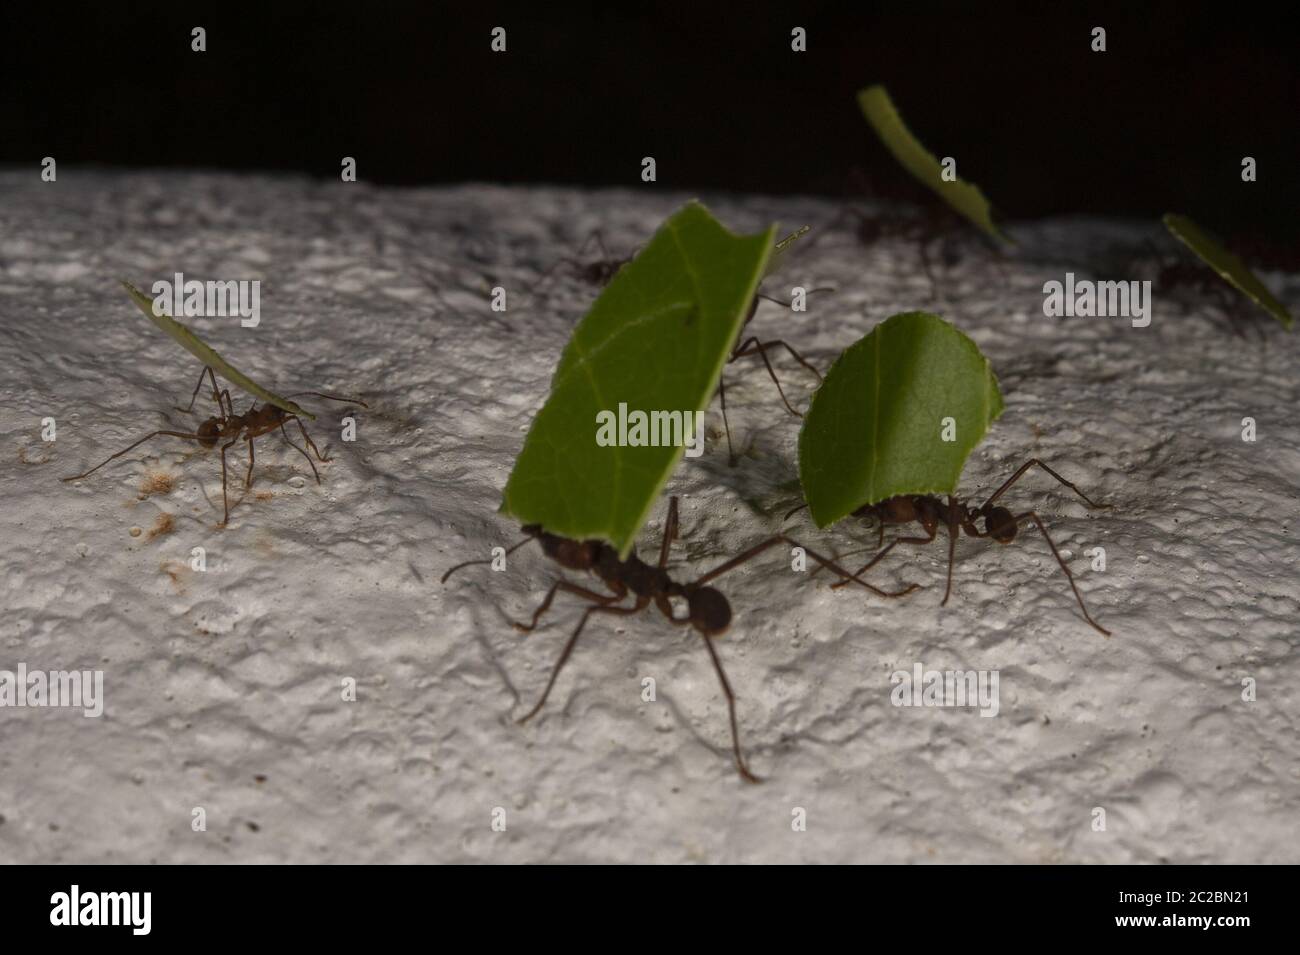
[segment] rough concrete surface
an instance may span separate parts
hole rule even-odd
[[[887,315],[920,307],[942,313],[978,341],[999,375],[1007,410],[966,466],[962,492],[979,501],[1028,456],[1043,458],[1113,510],[1091,512],[1044,474],[1026,477],[1008,497],[1042,514],[1109,639],[1088,628],[1042,538],[1028,528],[1011,548],[965,539],[958,544],[954,599],[941,609],[945,546],[894,553],[872,580],[927,584],[921,594],[889,603],[793,572],[779,549],[720,580],[737,616],[718,648],[738,696],[741,737],[762,786],[745,785],[731,766],[725,703],[699,637],[657,616],[593,621],[539,718],[521,727],[581,607],[562,594],[544,626],[525,638],[508,625],[536,606],[558,571],[531,544],[502,573],[472,567],[441,586],[442,571],[519,536],[496,512],[504,482],[565,340],[596,291],[562,270],[529,295],[539,273],[598,227],[612,255],[630,254],[687,195],[480,187],[404,190],[284,178],[60,170],[57,184],[0,174],[0,473],[3,600],[0,669],[102,669],[106,710],[98,720],[71,708],[0,708],[0,860],[15,862],[493,861],[1300,862],[1296,496],[1300,477],[1300,343],[1260,312],[1241,335],[1203,298],[1159,298],[1148,329],[1115,318],[1045,319],[1042,282],[1065,274],[1134,279],[1140,240],[1159,225],[1075,220],[1012,224],[1021,245],[1001,267],[972,242],[938,256],[935,299],[909,239],[862,247],[841,227],[796,251],[766,290],[833,285],[799,316],[764,304],[752,328],[789,341],[821,368]],[[311,399],[323,484],[275,434],[259,438],[255,483],[222,530],[218,455],[160,437],[75,485],[60,482],[160,426],[188,431],[201,419],[171,409],[188,400],[199,364],[145,321],[116,283],[122,277],[145,287],[180,270],[190,278],[261,279],[261,326],[246,330],[233,318],[194,319],[196,330],[242,370],[277,390],[363,395],[356,442],[340,440],[341,407]],[[797,514],[797,425],[758,366],[726,369],[733,428],[746,453],[730,468],[714,403],[705,456],[683,462],[670,485],[684,507],[672,573],[689,580],[784,525],[811,546],[842,553],[875,543],[875,528],[847,525],[820,533]],[[892,706],[890,674],[922,662],[927,669],[989,669],[1000,673],[1000,712]],[[821,200],[702,197],[732,230],[831,223],[837,207]],[[777,362],[792,401],[807,402],[809,378],[785,357]],[[1300,278],[1266,276],[1295,312]],[[657,549],[663,507],[642,535],[641,554]],[[511,295],[505,315],[487,307],[494,285]],[[232,451],[232,490],[238,497],[245,459]],[[190,570],[192,548],[206,548],[208,571]],[[1099,545],[1108,557],[1103,573],[1082,552]],[[1242,418],[1257,420],[1257,441],[1242,441]],[[58,440],[42,441],[43,418],[55,418]],[[642,701],[643,678],[656,679],[657,701]]]

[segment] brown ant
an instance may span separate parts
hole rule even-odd
[[[218,404],[219,414],[204,421],[195,433],[161,429],[150,433],[82,474],[61,479],[65,482],[80,480],[143,443],[160,435],[172,436],[199,442],[207,450],[221,443],[222,479],[224,513],[221,526],[228,525],[229,511],[226,471],[226,451],[242,437],[247,444],[249,461],[244,490],[251,488],[254,465],[253,439],[278,428],[289,445],[305,456],[319,485],[320,477],[314,462],[304,449],[292,441],[284,427],[287,421],[296,421],[304,440],[322,463],[333,460],[323,456],[308,434],[300,418],[274,405],[253,406],[244,414],[236,414],[229,391],[218,387],[211,367],[205,365],[187,408],[176,408],[186,413],[191,412],[206,375],[211,382],[213,400]],[[349,402],[367,408],[363,401],[314,392],[300,392],[286,397],[309,395],[335,401]]]
[[[561,267],[565,267],[574,278],[593,286],[602,287],[608,284],[622,267],[630,262],[634,256],[619,258],[611,257],[604,245],[600,231],[596,230],[589,234],[577,251],[576,256],[560,258],[545,270],[533,285],[533,291],[540,287],[548,277]],[[582,257],[594,239],[600,258],[591,261],[583,262]]]
[[[900,238],[916,243],[922,268],[930,287],[931,298],[936,298],[937,285],[930,248],[934,241],[941,241],[940,253],[945,266],[950,268],[960,261],[961,253],[949,244],[954,235],[963,235],[967,221],[925,189],[925,196],[916,193],[920,211],[904,211],[896,206],[885,206],[870,214],[852,205],[843,206],[822,232],[834,231],[851,220],[853,235],[861,247],[869,248],[886,239]],[[849,173],[856,191],[867,197],[878,196],[879,192],[860,168],[856,167]],[[1004,257],[1000,249],[985,240],[980,245],[989,250],[1004,282],[1008,279],[1002,263]],[[816,238],[802,246],[807,250],[814,244]]]
[[[542,709],[589,618],[596,613],[631,617],[653,604],[669,622],[677,626],[690,626],[701,634],[727,701],[735,764],[741,777],[751,783],[760,781],[747,768],[739,742],[734,695],[711,639],[727,631],[732,619],[732,608],[722,592],[707,584],[782,542],[798,547],[821,566],[829,568],[849,582],[855,582],[882,597],[900,597],[920,588],[914,584],[899,592],[887,592],[868,584],[783,534],[774,535],[691,582],[685,584],[672,580],[666,568],[669,550],[678,532],[678,503],[675,495],[670,502],[657,564],[649,566],[634,553],[625,560],[619,558],[617,549],[600,539],[576,540],[545,532],[539,524],[522,527],[525,538],[504,551],[507,555],[536,538],[547,556],[569,570],[591,572],[601,580],[611,593],[605,595],[561,578],[553,584],[527,624],[513,622],[515,629],[527,633],[535,629],[541,616],[548,611],[557,592],[562,590],[590,602],[569,638],[553,668],[540,700],[516,723],[525,724]],[[469,560],[450,568],[440,579],[444,584],[455,571],[470,565],[491,564],[491,560]],[[677,617],[671,600],[685,600],[687,613]],[[631,606],[615,606],[630,593],[636,598]]]
[[[874,566],[899,544],[927,545],[935,540],[940,526],[947,526],[949,537],[947,583],[941,606],[947,603],[951,590],[956,540],[963,529],[971,537],[992,539],[1001,544],[1009,544],[1016,539],[1020,522],[1030,518],[1043,535],[1059,565],[1066,576],[1086,620],[1104,636],[1111,633],[1094,621],[1087,609],[1070,571],[1051,539],[1042,521],[1034,511],[1027,511],[1017,515],[994,503],[1033,466],[1039,466],[1093,508],[1104,509],[1112,506],[1097,503],[1088,498],[1081,490],[1038,459],[1029,459],[979,507],[969,507],[960,499],[950,495],[946,502],[934,495],[902,495],[856,509],[853,516],[876,519],[879,526],[878,547],[883,545],[885,526],[919,523],[926,536],[901,537],[894,539],[853,575],[854,579]],[[849,582],[846,578],[832,585],[833,590]],[[984,520],[984,530],[978,528],[976,520]]]

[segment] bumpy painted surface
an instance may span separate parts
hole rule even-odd
[[[1024,227],[1005,282],[977,249],[946,270],[934,302],[912,245],[891,242],[863,251],[843,232],[792,252],[767,291],[836,284],[798,317],[764,304],[752,329],[788,340],[822,368],[887,314],[920,307],[957,319],[995,364],[1007,410],[970,461],[962,488],[975,497],[1034,454],[1117,508],[1090,514],[1045,477],[1026,479],[1011,499],[1044,515],[1110,640],[1084,623],[1043,543],[1029,535],[1009,549],[962,541],[953,600],[941,610],[943,547],[893,556],[877,581],[920,580],[928,590],[890,606],[794,573],[779,550],[722,579],[737,619],[719,648],[740,700],[741,733],[764,786],[743,785],[729,764],[725,707],[699,639],[652,616],[592,624],[542,716],[522,729],[509,719],[534,701],[578,611],[561,596],[547,626],[524,638],[507,626],[538,603],[555,571],[530,545],[500,574],[479,567],[438,585],[447,566],[518,538],[495,514],[507,473],[587,294],[565,279],[498,316],[487,308],[492,285],[518,289],[598,226],[613,254],[624,254],[687,197],[673,194],[470,188],[405,191],[289,179],[110,175],[61,169],[57,186],[0,174],[0,477],[3,601],[0,668],[102,668],[107,712],[97,721],[68,710],[0,708],[0,860],[24,861],[739,860],[1299,862],[1297,487],[1300,483],[1300,342],[1260,315],[1267,339],[1234,337],[1211,307],[1161,300],[1147,330],[1113,319],[1044,319],[1041,283],[1104,258],[1122,264],[1142,233],[1120,223],[1056,222]],[[186,275],[263,280],[261,327],[204,323],[211,344],[276,390],[361,392],[371,404],[354,445],[340,441],[337,409],[324,408],[312,431],[334,456],[317,488],[297,453],[262,438],[255,488],[221,531],[219,470],[213,454],[159,442],[74,487],[58,482],[153,428],[196,422],[167,408],[187,400],[198,368],[164,336],[143,333],[115,278]],[[709,452],[683,465],[669,487],[685,497],[673,572],[689,579],[772,531],[796,498],[796,429],[761,370],[727,368],[733,429],[747,453],[729,469],[715,409]],[[891,706],[889,674],[920,661],[929,669],[998,668],[1001,714]],[[736,230],[830,221],[835,210],[822,202],[703,197]],[[840,551],[875,543],[874,529],[818,533],[797,516],[794,535]],[[805,374],[778,358],[791,400],[806,401]],[[1109,569],[1091,572],[1083,550],[1104,545]],[[193,547],[207,548],[208,573],[187,569]],[[1258,442],[1241,442],[1244,416],[1258,420]],[[642,703],[642,678],[656,678],[658,702]],[[40,441],[45,416],[57,419],[57,442]],[[191,831],[192,808],[206,808],[207,832]],[[340,700],[343,678],[356,678],[358,701]],[[807,832],[791,831],[793,808],[807,809]],[[1092,832],[1092,808],[1107,809],[1107,831]],[[640,548],[657,548],[660,510]],[[1240,700],[1246,677],[1257,681],[1258,701]],[[1293,275],[1281,298],[1294,306],[1300,286]],[[505,809],[506,832],[492,831],[493,808]]]

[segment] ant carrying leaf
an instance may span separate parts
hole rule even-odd
[[[880,527],[880,552],[859,573],[875,565],[898,544],[930,544],[942,526],[949,530],[948,601],[956,541],[961,532],[1007,544],[1015,539],[1022,521],[1032,520],[1045,537],[1091,626],[1107,634],[1090,616],[1070,572],[1035,511],[1014,514],[996,502],[1029,468],[1038,465],[1081,497],[1089,506],[1102,508],[1041,461],[1032,458],[979,507],[967,506],[954,492],[967,458],[1004,407],[1002,397],[990,364],[973,341],[940,317],[915,311],[893,316],[846,350],[827,373],[824,385],[814,396],[800,436],[800,480],[811,515],[819,527],[826,527],[847,516],[876,519]],[[884,547],[884,526],[918,523],[926,536],[901,537]]]
[[[67,483],[81,479],[154,437],[169,436],[197,442],[206,449],[221,443],[223,502],[224,508],[222,526],[228,525],[230,509],[227,490],[226,451],[241,438],[247,443],[249,464],[245,480],[245,490],[251,487],[254,464],[253,439],[278,428],[287,443],[305,456],[319,485],[321,477],[307,452],[293,442],[284,426],[289,421],[296,422],[304,441],[322,463],[331,460],[322,455],[308,434],[302,420],[316,418],[292,401],[293,397],[309,395],[368,407],[362,401],[314,392],[302,392],[285,397],[266,389],[236,369],[192,331],[169,315],[155,309],[153,300],[125,281],[123,285],[133,301],[152,322],[200,360],[204,366],[188,406],[180,411],[191,412],[206,375],[211,384],[213,401],[218,405],[218,414],[207,419],[193,432],[162,429],[152,432],[82,474],[61,479]],[[242,414],[236,413],[228,390],[218,390],[214,369],[220,372],[224,378],[266,402],[261,408],[255,404]]]
[[[648,608],[651,603],[675,626],[689,626],[702,636],[727,701],[735,765],[742,778],[752,783],[761,781],[749,771],[739,741],[734,694],[712,641],[727,631],[733,618],[729,601],[710,582],[748,562],[779,543],[799,547],[818,564],[839,574],[845,583],[856,583],[881,597],[898,598],[919,588],[914,584],[897,593],[880,590],[782,533],[774,535],[687,584],[673,580],[667,569],[668,554],[678,532],[678,499],[671,497],[657,564],[649,566],[634,553],[621,560],[618,550],[600,539],[575,540],[546,532],[539,524],[525,525],[521,531],[527,536],[504,552],[508,555],[533,539],[537,539],[547,557],[569,570],[591,572],[602,581],[610,593],[600,593],[564,579],[555,581],[527,624],[515,622],[513,627],[524,633],[532,632],[561,590],[590,603],[565,645],[535,706],[516,722],[524,724],[541,710],[592,614],[632,616]],[[440,580],[444,583],[460,568],[493,563],[489,560],[468,560],[449,569]],[[678,616],[671,601],[685,601],[686,615]],[[630,595],[635,599],[631,605],[619,605]]]
[[[934,495],[900,495],[857,509],[853,516],[876,519],[879,527],[879,546],[883,543],[885,525],[899,526],[917,522],[926,536],[905,536],[894,539],[853,575],[854,580],[872,568],[898,544],[925,545],[934,542],[941,526],[947,528],[949,535],[947,581],[942,605],[946,605],[950,595],[956,542],[962,531],[972,538],[990,538],[1003,545],[1011,544],[1017,537],[1019,526],[1023,521],[1031,520],[1041,533],[1069,584],[1087,622],[1101,634],[1109,637],[1111,633],[1095,621],[1088,611],[1071,572],[1052,540],[1040,516],[1033,509],[1016,514],[1007,508],[996,504],[997,500],[1033,466],[1040,467],[1093,508],[1108,509],[1111,505],[1098,503],[1090,499],[1076,486],[1038,459],[1030,459],[979,507],[968,506],[962,499],[949,495],[945,501]],[[832,585],[833,590],[851,581],[846,579]],[[983,520],[984,530],[978,528],[977,520]]]
[[[230,508],[228,497],[226,451],[242,438],[247,445],[248,467],[244,484],[245,493],[251,488],[255,461],[253,439],[278,429],[286,443],[304,456],[311,467],[317,483],[321,483],[320,475],[309,454],[290,438],[285,426],[290,421],[295,422],[305,443],[322,463],[333,460],[322,455],[308,433],[299,415],[290,413],[275,405],[254,405],[244,414],[236,414],[229,391],[224,389],[219,390],[212,369],[205,365],[187,408],[176,408],[187,413],[191,411],[206,376],[211,383],[212,397],[219,410],[217,415],[206,419],[194,433],[166,429],[154,431],[81,474],[61,479],[65,482],[79,481],[154,437],[169,436],[198,442],[206,450],[221,444],[223,511],[222,527],[228,525]],[[307,395],[369,407],[363,401],[315,392],[299,392],[288,398]]]

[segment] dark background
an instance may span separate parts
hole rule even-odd
[[[792,3],[495,4],[269,3],[245,11],[227,4],[129,3],[3,11],[0,163],[37,167],[42,156],[54,155],[63,171],[76,164],[292,171],[337,178],[341,156],[357,157],[359,178],[374,183],[543,182],[667,189],[854,195],[862,190],[860,169],[880,196],[910,198],[927,195],[896,166],[857,112],[854,90],[884,81],[912,129],[935,154],[957,156],[959,175],[980,185],[1005,217],[1021,218],[1074,212],[1147,216],[1181,210],[1226,235],[1255,232],[1289,243],[1300,239],[1300,74],[1294,63],[1299,42],[1280,5],[1165,3],[1085,4],[899,4],[856,10],[864,4]],[[1242,184],[1239,161],[1247,154],[1259,160],[1259,182]],[[658,184],[640,183],[640,158],[657,158]],[[808,53],[790,52],[790,29],[808,29]],[[206,26],[208,52],[191,53],[189,30]],[[490,29],[507,28],[508,52],[490,52]],[[1107,53],[1090,51],[1093,26],[1107,28]]]

